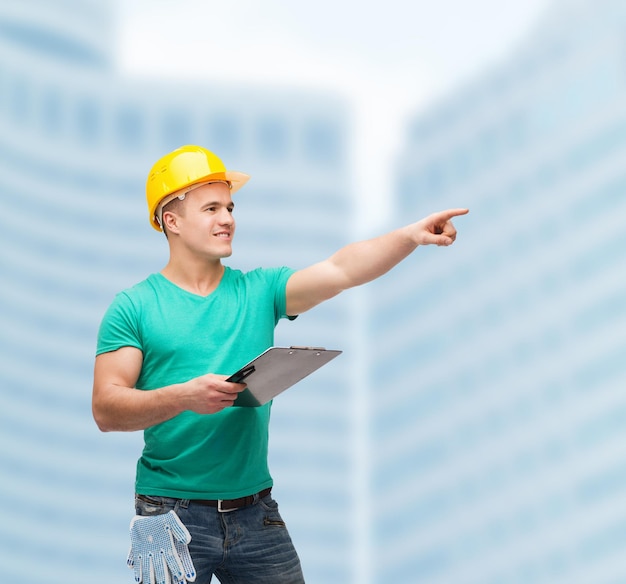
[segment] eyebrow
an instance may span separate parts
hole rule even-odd
[[[211,201],[213,202],[208,202],[202,205],[201,208],[202,209],[208,208],[214,206],[224,206],[234,208],[235,206],[234,202],[232,202],[232,201],[227,204],[223,204],[222,202],[218,201]]]

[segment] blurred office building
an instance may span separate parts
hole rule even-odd
[[[448,207],[470,207],[470,214],[454,220],[460,235],[452,248],[425,248],[372,288],[369,345],[373,361],[371,418],[372,470],[372,582],[403,584],[616,584],[626,582],[626,367],[626,49],[626,4],[620,0],[555,2],[532,36],[496,67],[418,116],[407,130],[406,145],[398,166],[396,224]]]
[[[184,143],[201,144],[218,153],[228,167],[250,173],[253,179],[236,195],[238,234],[229,266],[246,270],[262,266],[288,265],[298,269],[322,259],[347,242],[351,215],[348,174],[346,107],[332,96],[251,86],[226,87],[204,82],[123,79],[116,71],[111,52],[116,42],[114,4],[95,0],[4,0],[0,7],[0,229],[4,243],[0,255],[3,283],[0,293],[0,465],[2,469],[0,525],[1,581],[40,583],[130,582],[133,574],[126,567],[129,522],[133,514],[134,470],[141,446],[141,433],[101,435],[90,414],[91,386],[97,327],[114,294],[162,268],[168,260],[165,237],[149,227],[144,191],[147,174],[154,160]],[[353,418],[349,407],[352,330],[355,311],[347,299],[337,299],[291,323],[280,323],[276,343],[341,348],[346,353],[274,404],[271,438],[271,466],[277,484],[275,490],[310,582],[346,584],[351,579],[353,510],[351,496]]]

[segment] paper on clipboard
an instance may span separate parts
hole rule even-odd
[[[243,382],[247,384],[247,388],[239,394],[233,405],[240,407],[258,407],[268,402],[279,394],[338,356],[343,351],[312,347],[271,347],[229,377],[226,381],[237,382]]]

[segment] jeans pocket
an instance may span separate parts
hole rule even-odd
[[[276,512],[278,511],[278,503],[272,498],[271,494],[259,499],[259,505],[267,511]]]
[[[137,515],[144,516],[151,516],[164,514],[175,508],[176,500],[164,497],[135,494],[135,510]]]
[[[287,527],[279,512],[278,503],[269,494],[268,496],[260,500],[259,504],[263,509],[265,513],[263,520],[264,527]]]

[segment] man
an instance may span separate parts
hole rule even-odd
[[[351,287],[361,285],[384,274],[421,245],[451,245],[457,237],[451,218],[467,213],[467,208],[441,212],[372,240],[350,244],[322,262],[297,271],[288,268],[260,269],[245,273],[226,267],[221,261],[231,255],[235,227],[232,194],[249,180],[246,174],[227,171],[219,157],[199,146],[185,146],[163,157],[152,167],[146,187],[150,223],[167,237],[171,257],[163,270],[116,296],[103,319],[99,333],[94,375],[93,414],[101,431],[144,431],[145,447],[136,469],[136,516],[132,521],[130,562],[137,582],[154,583],[195,581],[208,584],[214,573],[223,584],[296,584],[304,582],[299,560],[271,492],[272,482],[267,463],[269,404],[256,408],[231,407],[245,385],[226,381],[227,377],[273,344],[273,331],[280,318],[293,318]]]

